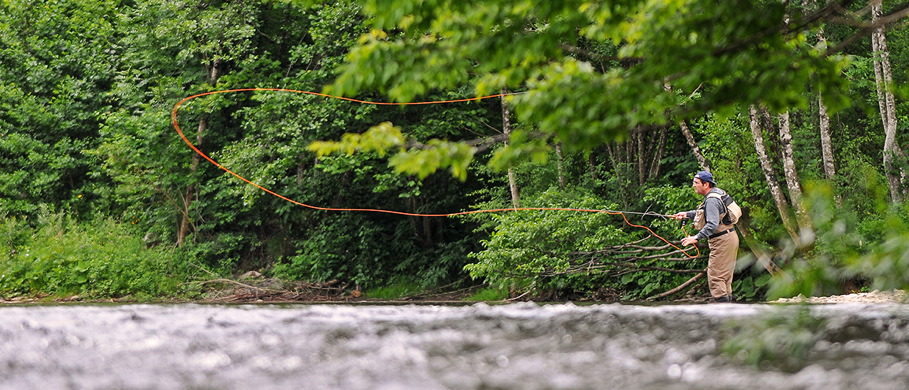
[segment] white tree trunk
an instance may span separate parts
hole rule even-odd
[[[821,95],[818,93],[818,106],[819,128],[821,144],[823,166],[825,177],[829,180],[833,180],[835,176],[835,163],[830,131],[830,118],[825,104]],[[826,44],[826,39],[823,30],[820,30],[817,35],[819,42]]]
[[[834,180],[836,173],[834,155],[830,132],[830,118],[825,105],[821,96],[818,96],[819,120],[819,127],[822,153],[823,165],[825,176],[828,180]]]
[[[559,188],[563,190],[566,186],[566,178],[564,172],[564,156],[562,150],[562,142],[557,142],[555,146],[558,161],[557,162],[558,178]]]
[[[756,107],[752,105],[749,109],[750,119],[750,125],[756,150],[764,176],[776,206],[783,222],[783,225],[794,241],[798,243],[798,234],[790,214],[790,206],[784,195],[782,190],[778,182],[764,144],[759,115]]]
[[[883,151],[883,163],[890,189],[892,203],[898,203],[904,199],[904,190],[907,179],[907,172],[896,167],[894,160],[898,158],[906,158],[897,141],[897,123],[894,96],[892,92],[892,74],[884,29],[880,27],[872,33],[872,49],[874,53],[874,67],[879,106],[885,133],[885,141]],[[872,23],[876,23],[882,12],[881,0],[872,0],[871,4],[872,10]]]
[[[710,172],[711,169],[705,157],[701,151],[686,122],[682,120],[679,125],[684,136],[694,156],[697,160],[702,170]],[[664,83],[664,90],[668,92],[672,92],[671,84]]]
[[[513,167],[509,167],[507,171],[508,183],[512,201],[513,207],[517,208],[521,207],[519,193],[515,175]],[[511,131],[510,114],[510,110],[504,97],[501,99],[502,111],[503,131],[506,136],[510,135]],[[503,90],[503,94],[507,92]]]
[[[661,164],[662,159],[662,155],[664,150],[667,133],[667,128],[660,128],[659,134],[657,142],[656,147],[653,154],[651,159],[650,168],[648,176],[648,180],[654,179],[659,175]]]
[[[818,116],[823,168],[825,176],[827,179],[832,181],[835,177],[835,163],[830,131],[830,119],[827,108],[820,93],[818,93],[817,104],[818,102]],[[810,10],[815,8],[816,4],[816,0],[802,0],[802,6],[804,15],[810,14]],[[825,47],[827,44],[823,28],[819,28],[817,35],[818,43]]]
[[[701,151],[688,126],[686,122],[682,121],[679,125],[686,140],[690,148],[692,153],[697,160],[701,168],[706,171],[711,171],[710,165],[705,157]]]
[[[785,177],[791,201],[795,209],[800,228],[810,227],[811,223],[804,205],[800,182],[794,158],[794,153],[792,143],[791,129],[789,112],[784,112],[779,115],[779,132],[782,149],[782,158]]]

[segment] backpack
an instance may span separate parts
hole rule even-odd
[[[727,225],[733,225],[738,222],[742,215],[742,209],[735,202],[727,192],[722,195],[715,193],[708,193],[706,198],[717,198],[721,200],[726,210],[726,212],[722,222]]]

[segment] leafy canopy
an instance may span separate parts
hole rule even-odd
[[[605,2],[576,0],[557,1],[365,0],[362,11],[372,20],[372,31],[362,35],[345,60],[334,83],[325,88],[327,93],[349,96],[376,91],[397,102],[412,102],[435,90],[448,90],[470,84],[478,97],[510,90],[522,92],[505,98],[521,121],[534,127],[533,137],[518,131],[509,146],[499,151],[505,160],[527,140],[538,139],[561,142],[566,151],[586,150],[606,142],[624,139],[633,128],[662,126],[713,112],[728,113],[738,105],[762,103],[774,111],[807,106],[806,85],[816,84],[833,110],[845,104],[840,73],[846,59],[838,55],[827,56],[823,47],[810,45],[802,31],[819,19],[814,16],[789,21],[784,2],[689,0],[659,1],[626,0]],[[450,147],[459,155],[448,157],[454,165],[474,154]],[[396,161],[398,171],[413,171],[406,162]],[[411,159],[414,164],[426,156],[419,153]],[[697,92],[697,100],[686,98]],[[342,145],[335,150],[351,149]]]

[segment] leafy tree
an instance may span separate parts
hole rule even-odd
[[[524,91],[508,98],[520,120],[536,125],[534,135],[514,134],[510,145],[499,153],[512,156],[539,138],[556,140],[568,150],[588,149],[603,142],[626,138],[630,129],[655,126],[699,117],[708,112],[727,113],[737,105],[760,101],[774,111],[809,106],[802,87],[812,80],[823,93],[826,102],[834,108],[843,107],[842,58],[806,44],[799,34],[802,29],[828,17],[835,4],[788,24],[782,23],[786,10],[782,3],[745,1],[609,2],[568,1],[543,5],[528,1],[461,2],[396,0],[367,2],[364,9],[374,20],[374,29],[353,48],[336,81],[326,91],[349,95],[365,90],[377,90],[397,101],[410,101],[434,89],[448,89],[470,83],[478,96],[506,89]],[[698,99],[679,99],[676,90],[686,95],[699,90]],[[591,41],[614,52],[585,49]],[[452,156],[453,164],[466,155]],[[393,29],[403,34],[388,34]]]
[[[112,83],[117,59],[113,46],[117,1],[91,1],[65,0],[45,2],[39,5],[32,2],[13,0],[0,3],[0,108],[0,212],[21,215],[34,215],[42,204],[52,207],[70,206],[76,211],[89,212],[87,205],[93,186],[85,175],[95,164],[95,160],[83,152],[97,144],[99,118],[108,103],[104,90]]]
[[[124,214],[163,239],[182,244],[190,233],[199,231],[203,222],[219,206],[201,195],[200,182],[212,176],[210,167],[201,165],[199,156],[189,153],[184,144],[176,142],[168,119],[171,106],[189,91],[204,92],[213,89],[231,70],[251,61],[254,34],[257,24],[257,7],[250,2],[217,2],[212,4],[190,0],[177,2],[150,0],[138,2],[122,13],[119,22],[123,62],[111,91],[115,106],[103,118],[103,144],[93,151],[106,162],[95,174],[110,177],[116,185],[106,195],[115,209],[125,209]],[[192,123],[190,137],[208,151],[216,150],[235,134],[230,119],[220,114],[235,103],[225,99],[211,98],[185,109],[181,120]],[[176,219],[177,231],[172,230]]]

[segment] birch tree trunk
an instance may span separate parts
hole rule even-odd
[[[818,93],[817,101],[818,107],[818,119],[822,158],[823,169],[825,178],[832,181],[835,176],[835,163],[830,132],[830,119],[827,108],[820,93]],[[816,9],[817,0],[802,0],[803,16],[807,16],[812,10]],[[822,46],[826,46],[827,44],[823,28],[818,29],[817,37],[818,41]]]
[[[829,180],[833,180],[836,173],[834,155],[830,132],[830,118],[822,97],[819,92],[817,101],[818,106],[819,129],[821,144],[823,166],[825,177]],[[826,39],[822,29],[818,33],[818,41],[825,43]]]
[[[789,111],[779,114],[779,130],[782,153],[782,158],[785,177],[791,201],[795,209],[800,229],[801,228],[811,227],[811,223],[804,205],[802,193],[796,165],[794,159],[794,153],[792,143],[791,129]]]
[[[821,96],[818,96],[819,124],[819,128],[821,144],[823,166],[825,177],[829,180],[834,180],[836,173],[834,155],[830,132],[830,118],[825,105]]]
[[[520,202],[519,192],[513,167],[509,167],[507,171],[509,190],[511,195],[513,207],[517,208],[521,207]],[[506,101],[503,97],[501,101],[502,107],[502,111],[503,131],[506,136],[510,135],[511,131],[510,114],[510,110]],[[507,145],[508,141],[506,139],[505,144]],[[503,90],[503,94],[507,92]]]
[[[702,170],[710,172],[711,169],[706,159],[701,151],[686,122],[682,120],[679,125],[684,136],[694,156],[697,160]],[[664,83],[663,88],[668,92],[672,91],[670,84]]]
[[[701,151],[688,126],[686,122],[682,121],[679,125],[686,140],[690,148],[693,155],[697,159],[700,166],[703,170],[710,172],[711,170],[710,166],[705,157]]]
[[[790,206],[784,195],[775,175],[767,153],[763,138],[759,115],[756,107],[753,105],[749,107],[750,119],[750,125],[754,141],[755,147],[765,179],[769,188],[773,199],[783,222],[783,226],[794,241],[798,243],[798,233],[790,215]]]
[[[564,172],[564,157],[562,149],[562,145],[561,142],[557,142],[555,146],[558,162],[557,160],[558,181],[560,190],[566,188],[566,180]]]
[[[897,142],[897,123],[894,96],[892,92],[892,74],[884,29],[883,25],[872,33],[872,49],[875,54],[874,67],[879,106],[885,133],[885,141],[883,151],[883,163],[890,189],[891,201],[895,203],[901,202],[904,198],[904,186],[907,180],[907,172],[897,168],[894,159],[906,157]],[[876,23],[882,14],[882,0],[871,0],[872,23]]]

